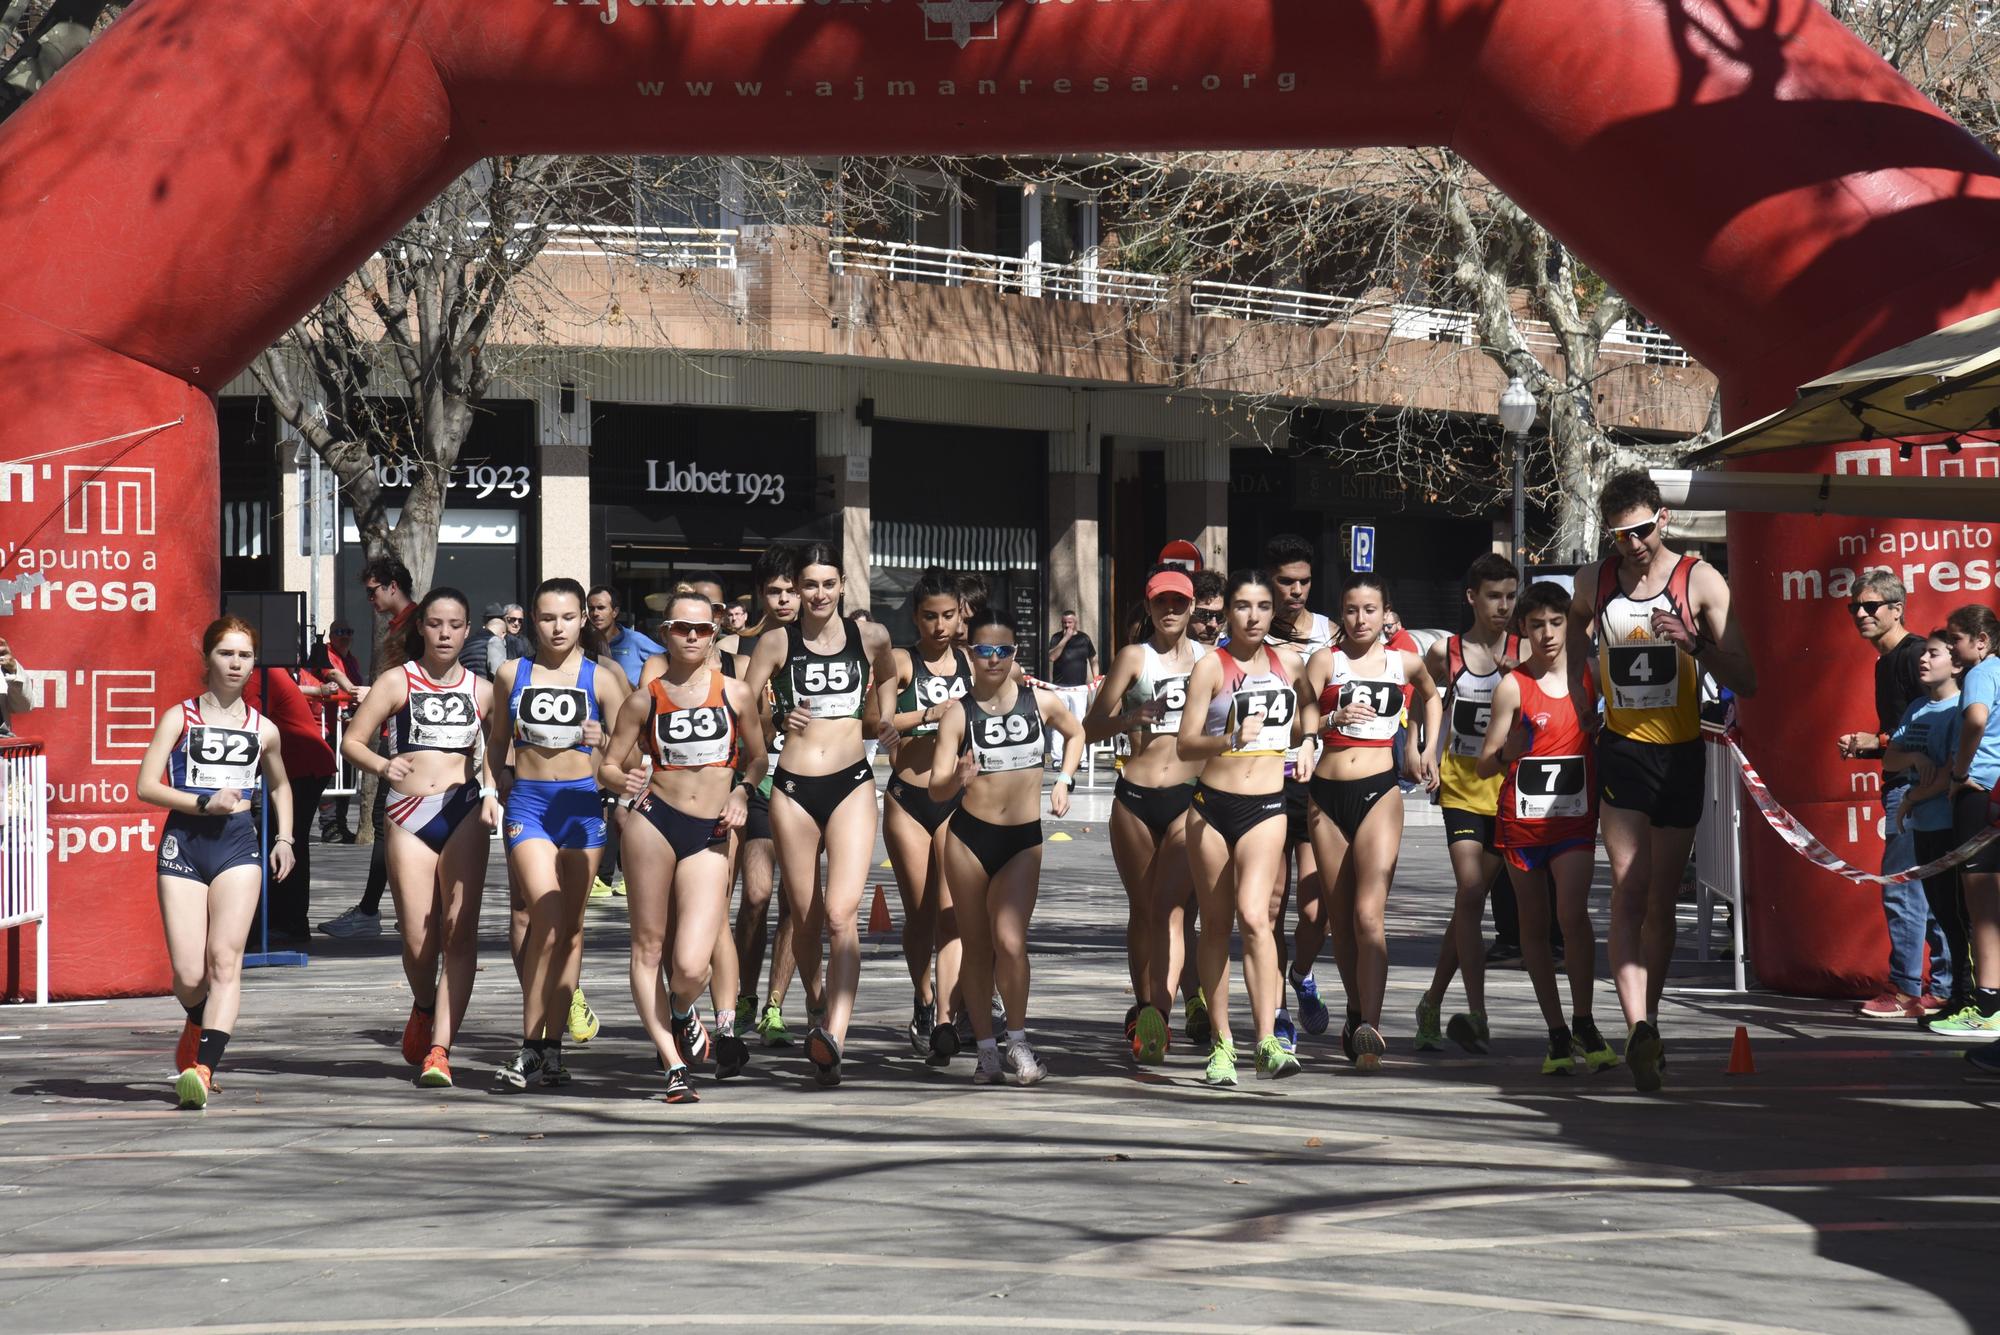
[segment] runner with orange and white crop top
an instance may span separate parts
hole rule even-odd
[[[451,1086],[450,1049],[463,1021],[477,969],[477,928],[492,834],[502,813],[482,734],[491,708],[491,685],[459,662],[471,625],[468,599],[454,588],[434,588],[415,606],[404,634],[404,662],[379,675],[344,734],[342,753],[353,767],[376,775],[389,786],[386,867],[402,944],[402,963],[414,999],[402,1038],[402,1059],[419,1069],[414,1082],[427,1087]],[[386,723],[389,743],[386,756],[368,745]]]
[[[1497,686],[1476,769],[1481,777],[1501,780],[1495,839],[1514,885],[1522,923],[1523,959],[1549,1030],[1549,1048],[1541,1069],[1544,1075],[1569,1075],[1579,1055],[1593,1072],[1618,1060],[1593,1021],[1595,938],[1588,902],[1596,842],[1597,804],[1595,744],[1588,724],[1597,713],[1593,676],[1587,671],[1572,679],[1567,662],[1570,596],[1559,584],[1543,580],[1520,599],[1518,617],[1527,649],[1527,659]],[[1547,929],[1550,879],[1554,881],[1572,998],[1571,1021],[1564,1023]]]
[[[748,1049],[731,1034],[733,1070],[723,1071],[720,1052],[696,1011],[727,910],[730,873],[728,833],[742,825],[765,764],[753,696],[747,686],[710,665],[710,652],[718,629],[708,597],[684,592],[669,603],[664,623],[667,669],[622,703],[596,775],[605,788],[637,803],[626,829],[625,848],[631,928],[630,973],[635,1006],[666,1072],[666,1102],[695,1102],[688,1067],[718,1059],[718,1078],[740,1071]],[[661,980],[664,959],[670,981]]]
[[[1326,890],[1327,928],[1348,1002],[1342,1049],[1362,1072],[1379,1071],[1385,1047],[1379,1026],[1387,975],[1387,949],[1383,917],[1398,858],[1404,814],[1395,742],[1403,717],[1413,701],[1421,708],[1422,728],[1410,728],[1403,765],[1429,790],[1436,790],[1442,711],[1439,695],[1418,653],[1389,649],[1382,640],[1386,601],[1378,578],[1358,573],[1345,580],[1339,604],[1341,643],[1314,655],[1306,674],[1324,750],[1309,787],[1316,811],[1312,832]]]

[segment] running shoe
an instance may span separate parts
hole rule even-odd
[[[197,1062],[180,1072],[175,1087],[179,1108],[186,1110],[197,1110],[205,1107],[214,1088],[213,1074],[210,1068]]]
[[[407,1064],[416,1065],[423,1062],[431,1047],[431,1040],[434,1023],[434,1015],[413,1006],[402,1035],[401,1046],[402,1056]]]
[[[1414,1050],[1419,1052],[1442,1050],[1443,1034],[1441,1026],[1441,1004],[1421,997],[1416,1007],[1416,1028],[1413,1040]],[[1344,1046],[1352,1041],[1344,1031],[1343,1038]]]
[[[1218,1037],[1214,1040],[1204,1075],[1205,1083],[1214,1087],[1232,1087],[1237,1084],[1235,1051],[1230,1039]]]
[[[783,1019],[781,1007],[774,1001],[765,1006],[755,1022],[754,1027],[763,1046],[773,1048],[791,1046],[792,1038]]]
[[[820,1025],[815,1024],[809,1031],[805,1041],[806,1054],[816,1069],[816,1081],[823,1087],[837,1087],[841,1082],[842,1055],[839,1045]]]
[[[738,1034],[757,1032],[758,1008],[755,995],[739,996],[736,1005],[734,1029]]]
[[[1857,1016],[1864,1019],[1888,1021],[1895,1021],[1919,1017],[1924,1014],[1918,998],[1891,988],[1857,1007]]]
[[[626,897],[628,893],[627,880],[622,871],[613,878],[611,885],[612,893],[618,897]]]
[[[1353,1041],[1356,1055],[1354,1060],[1356,1069],[1364,1073],[1379,1073],[1386,1046],[1380,1033],[1374,1026],[1362,1023],[1353,1030]]]
[[[1046,1077],[1047,1070],[1025,1037],[1008,1043],[1005,1054],[1006,1065],[1010,1069],[1012,1082],[1019,1086],[1028,1086],[1038,1083]]]
[[[934,1026],[928,1040],[928,1053],[925,1058],[927,1064],[936,1067],[946,1066],[961,1049],[959,1034],[955,1024],[939,1024]]]
[[[595,878],[588,893],[588,897],[593,900],[611,898],[615,893],[612,885],[600,876]]]
[[[1566,1033],[1558,1037],[1551,1037],[1547,1054],[1541,1063],[1541,1074],[1545,1076],[1568,1076],[1574,1073],[1574,1061],[1573,1050],[1575,1043],[1572,1035]]]
[[[1967,1079],[1979,1082],[2000,1082],[2000,1043],[1967,1051],[1965,1056],[1970,1069]]]
[[[1260,1079],[1282,1079],[1298,1074],[1302,1069],[1298,1058],[1291,1052],[1286,1050],[1274,1035],[1260,1041],[1255,1056],[1255,1076]]]
[[[1362,1024],[1358,1016],[1350,1013],[1346,1018],[1341,1035],[1341,1042],[1343,1054],[1350,1063],[1356,1062],[1358,1053],[1355,1044],[1355,1033]]]
[[[544,1087],[558,1087],[570,1085],[572,1077],[566,1066],[562,1049],[559,1043],[548,1047],[541,1074],[541,1082]]]
[[[2000,1012],[1990,1016],[1982,1015],[1975,1005],[1966,1005],[1950,1016],[1932,1020],[1928,1029],[1932,1035],[1957,1039],[1976,1038],[2000,1038]]]
[[[1946,998],[1927,992],[1916,999],[1916,1005],[1922,1016],[1926,1018],[1945,1012],[1949,1003]]]
[[[175,1047],[174,1058],[176,1071],[185,1071],[195,1066],[198,1058],[201,1026],[191,1020],[184,1020],[184,1025]]]
[[[918,1001],[914,1005],[912,1018],[906,1030],[913,1053],[921,1058],[930,1052],[930,1037],[935,1025],[935,1004]]]
[[[1145,1003],[1135,1002],[1125,1014],[1123,1025],[1123,1034],[1128,1047],[1136,1058],[1139,1052],[1140,1044],[1137,1034],[1137,1024]]]
[[[997,1048],[989,1048],[981,1047],[979,1051],[972,1081],[978,1085],[988,1085],[1002,1082],[1006,1076],[1001,1056]]]
[[[1446,1027],[1446,1035],[1464,1051],[1477,1055],[1484,1055],[1489,1051],[1490,1033],[1487,1017],[1482,1013],[1468,1012],[1454,1015]]]
[[[1635,1089],[1641,1092],[1656,1092],[1663,1086],[1661,1067],[1663,1063],[1664,1047],[1657,1028],[1650,1022],[1642,1020],[1631,1027],[1623,1059],[1633,1075]]]
[[[1618,1056],[1601,1034],[1591,1016],[1574,1016],[1571,1024],[1574,1052],[1584,1059],[1587,1070],[1592,1073],[1619,1064]]]
[[[1212,1043],[1213,1031],[1204,991],[1197,989],[1196,994],[1184,1003],[1184,1033],[1189,1043],[1198,1050]]]
[[[379,913],[366,913],[357,906],[318,926],[322,933],[341,939],[358,939],[380,937],[383,929]]]
[[[445,1047],[433,1045],[428,1050],[415,1083],[421,1087],[434,1088],[452,1087],[453,1079]]]
[[[572,1040],[579,1044],[587,1043],[598,1034],[601,1026],[599,1019],[588,1003],[580,986],[573,991],[568,1017],[568,1033]]]
[[[1287,1009],[1281,1005],[1276,1012],[1273,1024],[1273,1035],[1286,1050],[1295,1052],[1297,1045],[1297,1029]]]
[[[1165,1016],[1156,1008],[1148,1004],[1139,1013],[1132,1042],[1134,1057],[1140,1065],[1158,1065],[1164,1061],[1170,1042],[1170,1036]]]
[[[673,1017],[673,1027],[677,1044],[684,1060],[691,1066],[706,1064],[711,1060],[711,1047],[709,1035],[697,1012],[691,1010],[687,1015]]]
[[[977,1040],[969,1019],[969,1013],[961,1013],[955,1018],[954,1025],[959,1044],[959,1049],[962,1050],[975,1044]]]
[[[699,1101],[699,1096],[692,1084],[688,1067],[684,1065],[676,1065],[667,1070],[665,1078],[664,1101],[670,1104],[690,1103]]]
[[[1330,1013],[1317,991],[1316,981],[1309,971],[1304,977],[1290,979],[1299,1003],[1299,1018],[1306,1032],[1312,1035],[1323,1035],[1330,1026]]]
[[[718,1080],[730,1079],[740,1074],[748,1065],[751,1053],[747,1043],[734,1034],[717,1034],[714,1039],[715,1075]]]
[[[530,1087],[545,1083],[543,1079],[545,1064],[540,1051],[523,1046],[506,1064],[495,1071],[495,1089],[500,1092],[524,1091]]]

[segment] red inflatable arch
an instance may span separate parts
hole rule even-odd
[[[44,679],[58,838],[52,942],[58,991],[71,996],[163,991],[168,977],[152,894],[151,819],[130,794],[153,711],[191,688],[198,633],[217,595],[214,392],[444,183],[482,155],[526,152],[903,153],[1451,143],[1722,375],[1734,421],[1783,403],[1795,383],[2000,302],[2000,164],[1809,0],[647,0],[143,0],[0,130],[0,410],[0,579],[46,568],[50,584],[18,599],[0,628]],[[1831,720],[1863,725],[1868,664],[1829,592],[1789,598],[1784,572],[1838,566],[1848,524],[1762,520],[1735,535],[1732,559],[1768,690],[1747,714],[1750,744],[1777,790],[1830,836],[1850,801],[1847,767],[1829,765]],[[1844,991],[1881,972],[1882,922],[1872,900],[1756,845],[1754,948],[1762,977],[1783,987]]]

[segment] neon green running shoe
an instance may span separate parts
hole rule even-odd
[[[1225,1038],[1216,1038],[1205,1071],[1205,1082],[1212,1087],[1234,1087],[1237,1083],[1235,1054],[1232,1042]]]
[[[600,876],[594,879],[588,894],[589,899],[603,899],[612,897],[615,893],[612,885]]]
[[[734,1032],[741,1033],[753,1032],[756,1028],[758,1015],[757,1001],[754,995],[738,997],[735,1011]]]
[[[1414,1051],[1441,1051],[1443,1043],[1443,1033],[1441,1027],[1441,1005],[1421,997],[1416,1007],[1416,1028],[1413,1040]]]
[[[1541,1074],[1545,1076],[1568,1076],[1574,1073],[1573,1038],[1565,1033],[1560,1037],[1551,1039],[1547,1053],[1541,1064]]]
[[[599,1019],[589,1005],[582,990],[579,986],[573,993],[568,1016],[568,1031],[572,1040],[579,1044],[587,1043],[596,1036],[601,1027]]]
[[[1931,1035],[1973,1038],[2000,1038],[2000,1013],[1990,1016],[1983,1016],[1974,1005],[1968,1005],[1951,1016],[1933,1019],[1928,1027]]]
[[[781,1007],[773,1001],[765,1006],[755,1022],[754,1027],[764,1047],[790,1047],[792,1039],[783,1019]]]
[[[1256,1076],[1260,1079],[1282,1079],[1298,1074],[1302,1068],[1297,1056],[1290,1051],[1273,1035],[1260,1041],[1256,1053]]]
[[[1136,1020],[1132,1049],[1135,1060],[1142,1065],[1158,1065],[1164,1061],[1170,1042],[1170,1036],[1165,1017],[1157,1008],[1147,1004],[1140,1012]]]
[[[1619,1064],[1619,1057],[1603,1037],[1590,1016],[1573,1017],[1572,1030],[1575,1055],[1582,1057],[1589,1072],[1594,1072]]]

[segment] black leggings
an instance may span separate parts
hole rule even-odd
[[[990,879],[1015,857],[1041,845],[1044,839],[1040,819],[1024,824],[1005,826],[989,823],[972,816],[961,808],[952,815],[949,834],[977,858]]]
[[[1930,912],[1940,925],[1947,943],[1954,993],[1969,997],[1974,986],[1966,911],[1962,891],[1961,868],[1956,867],[1923,879],[1923,885]],[[1923,865],[1952,851],[1959,843],[1952,830],[1915,832],[1917,864]]]
[[[782,793],[803,808],[823,831],[835,811],[850,794],[864,785],[872,785],[873,772],[864,759],[847,770],[824,775],[806,776],[794,774],[779,766],[774,779],[774,793]]]

